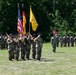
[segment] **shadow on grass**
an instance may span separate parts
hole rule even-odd
[[[66,53],[64,52],[55,52],[58,53]]]
[[[55,59],[51,59],[45,58],[41,58],[41,62],[49,62],[52,63],[50,62],[55,62]]]

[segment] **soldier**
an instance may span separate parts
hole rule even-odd
[[[67,38],[64,34],[63,39],[63,44],[65,48],[67,45]]]
[[[60,43],[60,47],[64,46],[63,45],[63,36],[61,35],[59,39]]]
[[[59,36],[55,37],[57,38],[57,47],[59,47]]]
[[[31,39],[32,41],[32,58],[35,59],[36,57],[36,43],[33,39],[37,38],[36,37],[36,34],[33,34],[33,38]]]
[[[42,52],[43,42],[42,44],[43,41],[41,37],[41,34],[37,34],[39,35],[33,40],[37,43],[36,44],[37,56],[37,60],[39,60],[40,62]]]
[[[70,36],[71,47],[74,47],[74,37],[72,36]]]
[[[21,59],[24,60],[25,60],[26,49],[25,45],[24,36],[21,34],[20,33],[19,40],[19,44],[21,51]]]
[[[15,35],[14,40],[14,55],[16,60],[18,61],[19,59],[19,39],[17,35]]]
[[[76,36],[74,37],[75,45],[76,47]]]
[[[56,34],[52,37],[54,38],[53,43],[53,51],[55,54],[56,50],[57,40],[57,34]]]
[[[70,46],[70,36],[67,36],[67,44],[69,48]]]
[[[0,34],[0,36],[0,48],[1,50],[1,46],[2,38]]]
[[[55,38],[51,37],[51,41],[50,41],[53,47],[53,43],[54,39]]]
[[[2,34],[1,37],[1,41],[0,39],[1,44],[1,48],[3,51],[4,47],[4,38]]]
[[[2,49],[5,49],[5,43],[6,43],[4,38],[4,34],[2,37]]]
[[[25,38],[24,39],[26,46],[26,59],[30,60],[28,59],[30,59],[30,55],[31,43],[31,36],[29,32],[27,32]]]
[[[7,40],[8,48],[8,53],[9,57],[8,55],[10,61],[12,61],[13,58],[14,60],[14,48],[13,37],[10,35],[6,34],[8,38]]]
[[[7,36],[4,36],[4,41],[5,47],[3,48],[7,49],[8,45],[7,44]]]

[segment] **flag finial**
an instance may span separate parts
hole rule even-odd
[[[22,4],[22,9],[24,6],[24,4]]]
[[[19,3],[17,4],[18,6],[19,8]]]

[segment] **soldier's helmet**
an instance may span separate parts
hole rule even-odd
[[[42,36],[41,32],[40,34],[39,32],[38,35]]]
[[[34,39],[36,36],[36,34],[33,34]]]
[[[10,37],[13,38],[13,34],[9,34]]]

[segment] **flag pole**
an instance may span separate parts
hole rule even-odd
[[[30,16],[29,18],[29,34],[30,32]],[[30,7],[31,9],[31,4]]]

